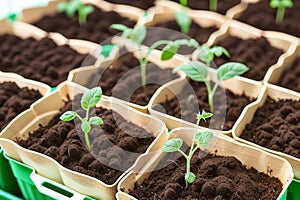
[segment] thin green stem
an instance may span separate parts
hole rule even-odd
[[[285,7],[279,7],[277,8],[276,21],[277,23],[281,23],[283,20],[285,11]]]
[[[180,4],[185,7],[187,7],[187,0],[180,0]]]
[[[82,122],[83,122],[83,118],[79,115],[76,113],[76,117],[78,117],[81,121]]]
[[[141,48],[141,44],[140,43],[138,49],[139,47],[140,56],[139,63],[140,61],[141,73],[142,85],[145,86],[147,82],[146,77],[146,68],[148,61],[150,55],[152,51],[156,48],[161,45],[165,45],[170,43],[170,41],[166,40],[160,40],[162,41],[158,41],[151,45],[148,50],[145,57],[143,57],[143,53]]]
[[[210,110],[212,113],[214,110],[214,101],[213,103],[214,96],[219,84],[219,82],[216,82],[212,90],[211,89],[211,93],[210,91],[208,95],[209,100]]]
[[[83,135],[85,135],[85,140],[88,150],[91,151],[91,147],[89,139],[89,137],[88,133]]]
[[[188,159],[188,156],[180,149],[178,149],[178,152],[182,154],[185,158],[186,159]]]
[[[217,11],[217,2],[219,1],[215,0],[210,0],[209,9],[212,11]]]
[[[89,118],[89,108],[88,110],[87,108],[86,113],[85,119],[88,120]]]

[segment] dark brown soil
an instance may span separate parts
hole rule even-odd
[[[154,0],[150,0],[136,1],[120,0],[106,0],[106,1],[117,4],[121,4],[128,5],[140,8],[145,10],[149,9],[149,8],[154,6]]]
[[[13,35],[8,34],[0,35],[0,70],[6,72],[13,72],[21,75],[27,78],[39,81],[47,84],[53,87],[57,86],[58,84],[67,79],[68,74],[72,69],[80,67],[82,63],[88,55],[78,53],[67,45],[59,46],[50,39],[48,38],[44,38],[39,41],[32,38],[22,39]],[[89,56],[89,62],[85,63],[87,65],[92,64],[96,61],[93,57]]]
[[[137,23],[126,18],[121,17],[120,15],[115,12],[105,12],[95,7],[94,6],[95,11],[87,17],[87,23],[81,26],[79,24],[77,14],[74,17],[70,18],[64,13],[58,13],[52,16],[46,16],[41,19],[33,24],[48,32],[58,32],[68,38],[73,39],[82,39],[91,41],[96,43],[100,43],[112,36],[120,32],[110,28],[111,24],[123,24],[129,27],[133,27]]]
[[[250,4],[248,7],[242,14],[238,19],[249,24],[259,28],[263,30],[268,30],[284,32],[295,36],[300,37],[300,25],[299,21],[300,15],[299,9],[300,11],[300,1],[293,1],[294,4],[292,8],[288,8],[286,9],[284,19],[282,23],[278,24],[275,20],[277,10],[275,9],[270,8],[269,3],[269,1],[258,1],[260,2],[254,4]]]
[[[144,42],[144,44],[150,46],[155,42],[161,40],[169,40],[173,41],[179,39],[189,39],[193,38],[201,44],[206,43],[212,33],[218,30],[217,26],[212,26],[204,28],[197,24],[193,22],[187,35],[181,33],[180,27],[179,26],[175,20],[171,20],[173,21],[169,21],[161,23],[156,24],[154,27],[164,28],[173,30],[178,32],[168,31],[164,30],[166,29],[153,29],[153,33],[152,31],[151,33],[152,29],[150,29],[150,32]],[[182,48],[177,52],[183,54],[187,54],[192,53],[195,49],[185,47],[187,48]]]
[[[267,175],[252,168],[248,168],[242,165],[242,163],[234,157],[222,157],[209,154],[202,159],[197,156],[193,156],[191,163],[191,170],[196,176],[196,180],[186,188],[184,178],[186,161],[183,157],[179,158],[175,163],[173,162],[166,167],[157,171],[152,172],[149,178],[145,179],[141,185],[136,184],[134,190],[129,193],[141,200],[157,199],[158,200],[220,200],[255,200],[259,199],[264,200],[275,200],[282,190],[282,184],[279,179]],[[194,155],[199,155],[197,151]]]
[[[284,87],[288,88],[295,91],[300,92],[300,79],[299,81],[300,73],[300,57],[298,57],[292,64],[290,68],[285,70],[281,76],[279,80],[279,81],[278,85]]]
[[[246,125],[246,127],[241,136],[242,138],[260,145],[273,150],[283,152],[296,157],[300,159],[300,111],[299,113],[300,105],[300,101],[284,100],[275,101],[269,98],[268,98],[264,105],[258,109],[255,113],[254,118],[251,123]]]
[[[256,80],[261,81],[264,77],[269,68],[278,61],[279,57],[284,53],[282,50],[272,47],[266,38],[262,37],[257,39],[251,39],[243,40],[239,38],[231,36],[217,43],[216,45],[222,46],[229,50],[232,57],[228,58],[224,56],[215,59],[215,62],[218,66],[226,62],[232,61],[239,62],[246,64],[250,68],[249,71],[242,75],[242,76]]]
[[[222,14],[226,14],[227,10],[231,8],[241,2],[239,1],[241,0],[218,0],[218,5],[217,12],[221,13]],[[188,7],[194,9],[205,10],[209,10],[209,1],[193,0],[188,0]],[[171,1],[179,2],[179,0],[173,0]]]
[[[166,101],[159,105],[155,105],[154,109],[161,112],[165,112],[170,115],[180,119],[194,123],[196,122],[196,118],[197,106],[200,112],[203,110],[208,111],[210,110],[208,102],[207,91],[205,84],[200,82],[190,81],[193,91],[189,89],[189,85],[188,84],[176,98],[170,99],[166,95]],[[240,115],[245,106],[252,102],[254,100],[244,95],[234,95],[231,91],[222,89],[219,87],[216,92],[214,99],[214,116],[206,122],[202,120],[200,124],[202,126],[213,128],[220,130],[230,130]],[[196,94],[197,98],[189,99],[192,92]],[[222,122],[225,120],[224,125]],[[224,117],[226,112],[226,118]]]
[[[110,65],[113,66],[105,69],[106,70],[101,70],[91,78],[88,80],[92,81],[87,85],[94,87],[95,85],[91,83],[96,81],[100,85],[103,90],[103,93],[108,96],[113,96],[127,101],[130,100],[130,102],[135,103],[139,105],[147,105],[150,99],[157,89],[162,85],[179,77],[177,74],[173,74],[171,69],[162,69],[155,65],[150,62],[147,66],[147,83],[146,87],[141,86],[141,80],[140,69],[138,60],[134,57],[132,53],[127,53],[121,56]]]
[[[28,89],[27,87],[23,88],[19,88],[15,83],[11,82],[2,82],[4,83],[0,83],[0,131],[15,117],[22,112],[30,107],[31,104],[37,100],[43,96],[36,90]]]
[[[67,168],[96,178],[108,184],[114,183],[123,172],[131,166],[140,154],[134,154],[131,152],[138,153],[144,153],[148,147],[155,138],[144,129],[133,124],[122,117],[117,113],[113,111],[100,108],[96,108],[96,115],[102,117],[104,124],[99,127],[94,127],[89,135],[93,151],[92,154],[88,151],[84,143],[83,134],[80,129],[80,122],[76,120],[76,128],[73,122],[64,122],[59,120],[59,116],[65,111],[70,110],[80,104],[80,100],[77,95],[76,101],[73,103],[73,107],[71,102],[67,102],[65,106],[61,110],[61,112],[52,119],[47,126],[40,126],[40,128],[30,134],[27,140],[18,139],[18,143],[22,146],[28,149],[40,152],[53,158]],[[75,109],[82,117],[85,112],[81,109]],[[94,116],[92,111],[90,116]],[[107,166],[113,166],[113,169]]]

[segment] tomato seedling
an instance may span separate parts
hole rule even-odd
[[[291,0],[271,0],[269,5],[270,5],[271,8],[277,8],[276,18],[276,22],[279,23],[281,23],[283,20],[286,7],[287,8],[291,8],[293,5],[293,1]]]
[[[89,132],[91,131],[92,125],[98,126],[99,125],[103,124],[103,119],[97,116],[91,117],[89,117],[89,110],[93,107],[95,107],[100,100],[102,96],[102,90],[100,87],[96,87],[92,89],[83,94],[81,98],[81,105],[82,109],[86,111],[86,113],[85,117],[81,117],[79,114],[74,111],[67,111],[60,116],[60,120],[65,121],[70,121],[76,118],[77,117],[81,122],[81,129],[83,132],[85,137],[85,141],[87,146],[90,152],[92,150],[91,147],[89,137]]]
[[[182,33],[187,34],[189,33],[191,24],[192,24],[192,20],[190,16],[188,14],[186,9],[187,5],[187,0],[180,0],[181,8],[181,10],[177,11],[176,11],[175,15],[177,24],[179,25]]]

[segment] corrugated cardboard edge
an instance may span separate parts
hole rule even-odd
[[[153,109],[155,105],[160,103],[165,102],[165,96],[168,96],[170,100],[175,95],[179,95],[187,82],[187,80],[178,80],[171,83],[169,83],[158,89],[151,99],[149,103],[149,113],[165,122],[166,125],[169,130],[180,127],[196,127],[193,123],[165,114],[164,114]],[[262,87],[262,83],[252,80],[237,76],[233,78],[223,82],[221,85],[223,88],[228,89],[234,93],[240,95],[244,92],[248,97],[257,98],[260,92]],[[232,129],[227,131],[221,131],[221,133],[226,135],[231,136]],[[210,69],[211,77],[215,77],[215,73],[216,73],[214,69]],[[252,104],[253,103],[249,103],[244,109]]]
[[[289,52],[284,60],[281,60],[281,67],[275,67],[273,68],[269,71],[268,72],[265,79],[264,80],[264,84],[270,83],[275,84],[277,84],[280,78],[285,70],[290,68],[297,57],[300,57],[300,38],[297,45],[296,41],[291,48]]]
[[[275,155],[277,155],[286,159],[290,162],[293,167],[295,178],[299,179],[300,177],[300,159],[281,152],[276,151],[272,150],[269,149],[248,141],[244,139],[240,138],[240,136],[245,128],[247,124],[251,122],[257,109],[263,105],[268,95],[272,98],[275,99],[281,98],[282,99],[289,99],[300,100],[300,93],[294,92],[290,90],[269,84],[266,85],[268,86],[263,86],[263,89],[262,89],[258,99],[250,106],[249,106],[245,109],[243,111],[240,117],[234,126],[232,130],[233,137],[236,141],[244,143],[255,147],[271,153]]]
[[[20,146],[11,140],[17,137],[27,137],[29,131],[38,128],[38,123],[47,124],[52,117],[57,113],[59,108],[62,107],[67,99],[68,94],[71,98],[78,93],[81,93],[87,90],[87,89],[74,83],[64,82],[58,86],[57,90],[47,97],[41,99],[31,106],[30,110],[25,112],[17,118],[11,126],[6,127],[1,134],[0,143],[7,154],[9,156],[16,160],[21,161],[26,164],[33,167],[40,175],[63,184],[72,189],[86,195],[97,198],[110,200],[114,198],[117,183],[130,169],[127,170],[114,184],[108,185],[97,179],[77,172],[72,171],[62,166],[53,159],[40,153],[35,152],[24,148]],[[156,136],[155,142],[145,152],[156,151],[158,148],[156,143],[162,138],[166,137],[167,130],[165,126],[161,121],[150,116],[138,112],[133,109],[119,103],[103,98],[98,106],[102,106],[107,108],[111,108],[118,111],[124,117],[129,118],[131,122],[147,129]],[[19,130],[21,126],[23,129]]]
[[[91,76],[99,71],[99,69],[107,67],[119,56],[119,53],[114,53],[115,58],[111,58],[106,60],[106,62],[102,62],[99,66],[90,66],[77,69],[71,71],[68,78],[68,81],[74,82],[83,86],[88,87],[86,84],[87,81]],[[188,62],[188,59],[183,56],[177,54],[171,60],[165,61],[161,61],[160,59],[161,51],[157,50],[153,50],[149,57],[149,62],[151,62],[163,68],[167,67],[168,68],[175,68],[175,67],[183,64]],[[130,106],[133,108],[145,113],[148,113],[148,108],[149,102],[147,105],[143,106],[128,102],[120,99],[114,98],[112,99],[114,99]],[[175,82],[173,81],[184,79],[185,77],[186,76],[182,73],[178,73],[180,77],[176,79],[169,82],[170,83]],[[138,52],[134,51],[134,55],[137,57],[139,56]],[[143,51],[146,52],[147,48],[148,47],[143,47]],[[125,46],[128,48],[133,50],[135,49],[129,46]],[[121,38],[117,38],[118,40]]]
[[[220,156],[234,156],[239,160],[248,168],[252,167],[271,176],[277,177],[283,183],[283,188],[277,200],[282,196],[289,186],[293,179],[293,173],[292,168],[289,162],[281,157],[277,156],[256,148],[243,144],[237,142],[230,138],[221,135],[217,139],[215,144],[208,151],[217,153],[213,153]],[[128,189],[133,189],[135,182],[141,182],[150,175],[149,171],[155,167],[159,161],[163,157],[164,153],[159,152],[153,156],[153,159],[144,159],[141,157],[139,161],[136,163],[132,171],[123,178],[118,185],[118,192],[116,195],[117,200],[135,200],[137,199],[127,194]],[[179,137],[183,139],[185,143],[190,144],[193,136],[195,130],[191,128],[177,128],[170,132],[169,138]],[[147,173],[135,173],[134,169],[138,169],[139,172],[147,171]],[[122,192],[121,189],[125,189],[125,192]],[[165,141],[161,141],[161,146]]]

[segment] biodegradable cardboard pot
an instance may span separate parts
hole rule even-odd
[[[178,127],[196,127],[193,123],[162,113],[153,109],[155,105],[160,104],[166,101],[166,96],[168,96],[168,99],[172,99],[181,93],[184,88],[188,83],[187,80],[179,80],[169,83],[158,89],[151,99],[149,103],[149,110],[150,114],[164,121],[168,129],[171,130]],[[261,83],[248,79],[241,77],[237,76],[233,78],[222,82],[220,86],[224,88],[229,90],[235,94],[241,95],[243,93],[247,96],[251,98],[257,98],[260,92],[262,85]],[[212,81],[216,81],[216,70],[210,69],[210,76]],[[231,130],[226,131],[222,131],[223,134],[230,136],[231,134]]]
[[[157,0],[156,3],[156,5],[161,6],[165,6],[171,9],[178,10],[180,10],[182,6],[180,4],[178,0],[178,3],[173,1],[167,0]],[[227,10],[226,15],[227,18],[232,18],[234,12],[235,13],[236,11],[236,7],[238,7],[239,8],[241,4],[245,4],[244,1],[246,0],[241,0],[241,3],[240,3],[233,7]],[[194,11],[193,9],[189,8],[188,7],[188,11]],[[208,12],[212,12],[214,11],[210,11]]]
[[[267,73],[266,74],[270,73],[269,71],[272,71],[273,68],[281,67],[282,64],[287,56],[293,52],[298,41],[295,37],[282,33],[270,31],[262,31],[258,29],[243,23],[234,20],[231,20],[227,22],[227,27],[222,29],[212,36],[208,42],[211,46],[215,45],[218,42],[225,39],[229,36],[232,36],[237,37],[243,39],[249,39],[262,37],[262,36],[266,38],[272,47],[274,47],[283,51],[284,53],[278,58],[277,62],[273,66],[269,66],[269,68]],[[263,80],[267,79],[270,76],[265,76]]]
[[[19,21],[23,22],[28,23],[28,26],[35,27],[35,29],[40,30],[40,32],[46,32],[30,24],[36,21],[37,21],[43,17],[49,15],[53,15],[58,12],[57,11],[57,5],[64,0],[59,0],[57,1],[49,1],[48,5],[40,7],[30,8],[25,9],[23,10],[20,18],[19,17]],[[101,0],[102,1],[94,0],[82,0],[82,3],[87,4],[91,4],[103,10],[108,12],[110,11],[114,11],[116,12],[122,16],[134,21],[138,21],[140,17],[144,16],[143,15],[143,12],[139,9],[134,7],[123,5],[117,5],[106,2]],[[53,31],[52,35],[54,35],[59,38],[66,38],[61,34]],[[67,38],[70,39],[75,39],[73,38]]]
[[[282,77],[284,71],[287,70],[292,67],[293,62],[299,57],[300,57],[300,39],[298,45],[295,44],[295,50],[294,52],[293,50],[294,48],[291,48],[290,54],[285,58],[283,62],[281,67],[272,68],[267,74],[265,80],[265,84],[268,83],[277,84]]]
[[[288,154],[272,150],[269,149],[248,141],[244,139],[240,138],[241,135],[247,124],[251,122],[257,109],[262,106],[265,102],[268,96],[275,100],[278,99],[288,99],[299,100],[300,98],[300,93],[294,92],[287,89],[276,86],[270,84],[266,84],[268,85],[263,87],[259,96],[257,100],[252,104],[244,109],[240,117],[234,126],[232,131],[233,137],[233,138],[239,142],[245,143],[271,153],[285,158],[290,162],[293,167],[295,178],[300,178],[300,159],[289,155]]]
[[[151,14],[146,18],[140,18],[139,24],[143,24],[148,27],[155,27],[155,25],[159,23],[163,23],[172,20],[176,20],[176,11],[181,10],[181,6],[175,2],[162,0],[164,1],[159,1],[156,3],[158,7],[150,8]],[[227,18],[220,14],[208,11],[200,11],[192,10],[188,9],[188,15],[192,18],[193,22],[199,25],[204,28],[209,28],[207,27],[215,26],[219,29],[221,29],[226,24],[227,20]],[[168,37],[169,32],[165,33],[168,34],[160,39],[168,39],[169,35]],[[212,34],[212,35],[217,32],[217,31],[213,33]]]
[[[0,144],[3,148],[8,156],[14,159],[22,162],[34,168],[38,174],[57,182],[62,183],[68,187],[80,193],[99,199],[113,200],[116,190],[116,186],[119,181],[127,172],[124,172],[115,183],[108,185],[97,179],[68,169],[59,164],[57,161],[43,154],[23,148],[15,142],[17,137],[24,139],[28,137],[28,133],[35,130],[39,127],[39,124],[46,125],[64,104],[64,101],[67,101],[69,96],[72,99],[76,94],[85,92],[88,89],[73,83],[64,82],[58,86],[57,90],[47,97],[39,100],[39,101],[32,105],[31,109],[25,112],[16,119],[14,123],[4,129],[0,137]],[[115,110],[123,117],[138,126],[143,127],[157,139],[149,146],[146,152],[151,152],[159,149],[157,142],[158,141],[167,137],[167,130],[164,124],[159,120],[139,112],[125,105],[103,98],[97,106]]]
[[[99,62],[99,65],[95,66],[90,66],[77,69],[71,71],[68,78],[68,81],[74,82],[80,85],[90,88],[90,87],[94,87],[96,85],[92,86],[88,85],[89,81],[93,75],[98,73],[100,69],[107,68],[105,67],[109,68],[111,63],[116,59],[118,59],[119,53],[113,53],[114,58],[108,59],[104,62]],[[175,55],[172,59],[166,61],[162,61],[160,58],[161,54],[161,51],[157,50],[153,50],[149,57],[149,62],[150,62],[157,65],[162,69],[167,68],[174,68],[188,62],[188,61],[189,60],[184,57],[179,55]],[[143,106],[128,102],[123,100],[117,99],[119,101],[125,104],[127,104],[136,109],[142,112],[147,113],[148,111],[148,105]],[[126,46],[128,49],[132,49],[134,56],[138,58],[140,56],[138,51],[134,50],[133,46],[127,45]],[[178,80],[181,80],[185,78],[185,74],[181,73],[179,73],[179,78],[171,81],[168,83],[172,83]],[[146,53],[147,51],[147,47],[143,48],[143,52]],[[128,51],[131,52],[130,50]],[[138,66],[133,66],[136,67]]]
[[[248,168],[254,167],[256,170],[277,178],[282,182],[283,188],[280,194],[280,196],[276,199],[280,199],[287,194],[286,193],[288,187],[293,179],[293,173],[292,168],[289,162],[284,159],[266,152],[259,149],[255,148],[236,142],[230,138],[221,135],[219,138],[217,138],[213,145],[209,147],[209,152],[214,152],[213,154],[220,156],[233,156],[239,160],[244,165]],[[147,158],[145,154],[146,160],[142,156],[139,160],[135,165],[132,171],[123,178],[118,185],[118,192],[116,196],[117,200],[135,200],[137,199],[126,193],[134,188],[135,183],[142,183],[146,178],[150,176],[152,169],[154,169],[159,162],[166,154],[160,151],[151,156]],[[183,139],[186,144],[190,144],[192,140],[195,130],[192,128],[176,128],[170,132],[168,139],[178,137]],[[161,147],[167,140],[160,140]],[[207,151],[207,148],[203,149]],[[124,191],[123,193],[121,189]]]

